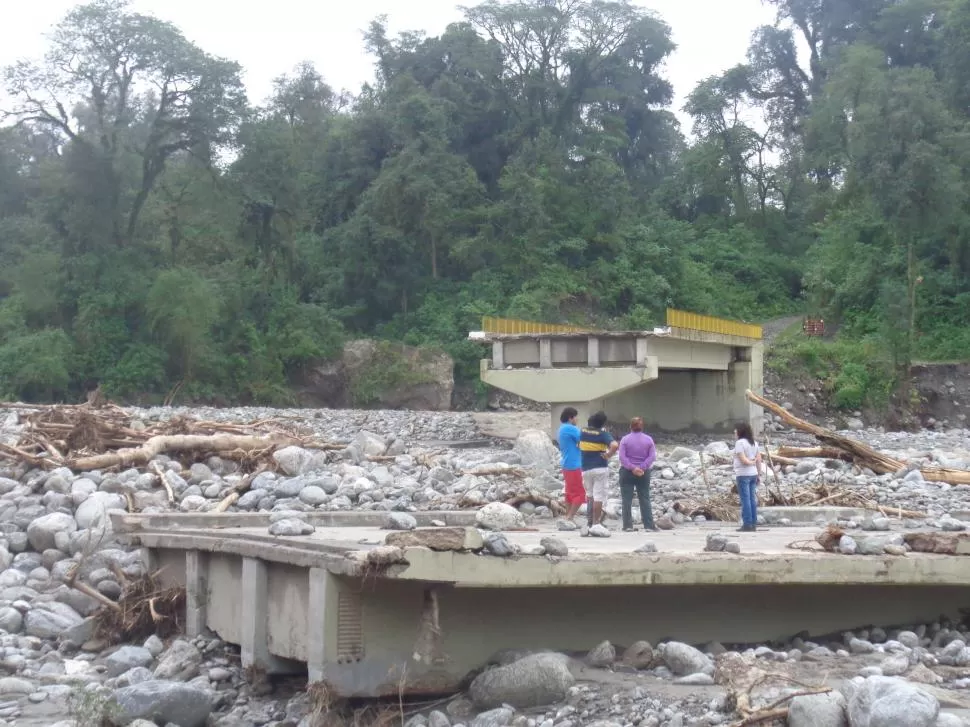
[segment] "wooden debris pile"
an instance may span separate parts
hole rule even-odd
[[[880,513],[888,517],[919,519],[928,517],[927,513],[882,505],[859,492],[826,483],[816,483],[808,486],[790,489],[784,492],[764,485],[758,492],[758,506],[839,507],[857,508]],[[701,499],[692,498],[680,500],[674,504],[675,510],[689,517],[702,515],[709,520],[726,521],[737,520],[739,515],[739,501],[736,491],[732,491],[713,494]]]
[[[106,599],[102,601],[103,605],[95,614],[96,631],[95,636],[110,645],[143,641],[153,634],[164,640],[183,631],[186,593],[185,587],[166,585],[161,577],[161,570],[139,578],[130,580],[118,573],[121,578],[122,593],[117,603]]]
[[[790,702],[797,697],[823,694],[833,691],[827,686],[804,683],[795,677],[795,671],[790,664],[778,664],[771,673],[766,671],[756,659],[735,653],[728,653],[716,658],[715,683],[728,688],[727,696],[729,708],[733,708],[736,720],[730,723],[730,727],[748,727],[754,725],[783,727],[788,721]]]
[[[48,469],[64,466],[76,471],[144,466],[160,453],[196,460],[214,455],[241,462],[250,470],[280,447],[295,445],[320,449],[334,449],[337,445],[314,441],[312,434],[302,431],[291,422],[278,419],[266,419],[244,424],[198,420],[185,417],[174,417],[167,421],[146,424],[133,418],[129,412],[115,404],[49,405],[31,405],[0,403],[0,409],[24,410],[21,419],[24,426],[15,445],[0,443],[0,457]]]
[[[867,468],[877,474],[897,473],[907,468],[907,463],[876,451],[864,443],[838,434],[832,431],[803,420],[793,415],[781,406],[749,390],[745,393],[749,400],[766,410],[771,412],[794,429],[813,435],[825,447],[806,450],[799,448],[789,448],[779,451],[780,455],[794,458],[800,456],[816,456],[847,461],[859,467]],[[953,485],[970,484],[970,471],[958,470],[936,467],[927,467],[921,469],[924,480],[947,483]]]

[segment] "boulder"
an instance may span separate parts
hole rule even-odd
[[[476,528],[450,527],[443,528],[431,528],[394,532],[388,534],[385,539],[385,544],[395,546],[399,548],[420,547],[426,547],[435,551],[477,551],[482,549],[484,545],[481,533]]]
[[[637,641],[625,650],[621,658],[621,663],[635,669],[647,669],[652,666],[654,659],[654,650],[651,644],[645,641]]]
[[[91,494],[76,508],[75,519],[79,529],[102,528],[109,524],[107,514],[108,510],[125,510],[127,506],[124,496],[116,493],[98,491]]]
[[[508,557],[516,554],[516,547],[510,544],[504,534],[497,532],[489,532],[484,539],[484,549],[490,554],[501,557]]]
[[[569,553],[568,546],[561,539],[547,535],[540,540],[540,544],[543,548],[546,555],[557,557],[566,557]]]
[[[55,512],[35,519],[27,526],[27,538],[32,548],[39,553],[49,549],[56,549],[56,534],[62,532],[68,535],[77,531],[78,527],[74,518],[66,513]]]
[[[525,520],[523,514],[512,506],[498,502],[494,502],[486,505],[479,510],[476,515],[476,523],[481,528],[495,531],[510,530],[525,527]]]
[[[508,665],[494,668],[484,672],[475,678],[470,687],[471,700],[480,708],[500,707],[506,705],[521,709],[551,704],[564,700],[575,680],[568,667],[568,659],[563,654],[543,653],[524,657]]]
[[[401,531],[410,531],[416,529],[418,524],[416,518],[408,513],[400,512],[392,512],[388,514],[382,529]]]
[[[673,462],[677,462],[685,460],[691,460],[699,457],[698,453],[692,449],[680,446],[678,446],[673,449],[668,458]]]
[[[477,715],[472,721],[470,727],[508,727],[511,723],[514,716],[514,710],[507,707],[500,707]]]
[[[32,682],[26,679],[15,677],[4,677],[0,679],[0,696],[25,695],[35,692],[36,688]]]
[[[187,641],[180,639],[173,642],[167,650],[160,656],[158,664],[154,672],[155,679],[164,680],[176,679],[181,680],[191,679],[197,675],[202,661],[202,654],[194,645]]]
[[[339,360],[321,362],[307,367],[297,383],[298,406],[342,408],[358,405],[373,404],[382,408],[443,411],[451,409],[454,386],[454,360],[445,353],[434,349],[364,339],[346,342]],[[374,369],[383,369],[384,374],[381,378],[385,383],[380,389],[372,390]],[[368,401],[354,401],[355,391],[358,396],[367,395]],[[386,372],[398,372],[394,376]]]
[[[688,675],[697,673],[714,674],[714,663],[708,656],[697,649],[687,644],[679,642],[666,642],[659,647],[659,653],[661,658],[674,675]]]
[[[153,662],[154,658],[148,650],[142,647],[126,645],[119,648],[105,659],[107,677],[116,677],[136,667],[147,667]]]
[[[272,456],[282,472],[287,475],[292,476],[296,476],[305,473],[314,457],[312,453],[298,446],[288,446],[274,452]]]
[[[533,429],[527,429],[520,432],[516,440],[513,451],[518,455],[522,464],[550,472],[560,471],[561,467],[561,459],[559,451],[554,445],[550,437],[545,431]]]
[[[312,534],[315,530],[314,526],[301,519],[291,517],[278,520],[270,525],[268,529],[269,534],[276,536],[294,537]]]
[[[788,727],[846,727],[847,722],[845,697],[840,692],[834,691],[822,694],[798,696],[791,700],[789,708]]]
[[[58,602],[38,603],[25,616],[25,631],[27,635],[45,639],[53,639],[58,637],[64,632],[80,624],[84,621],[81,615],[69,606]]]
[[[895,677],[871,676],[855,688],[848,702],[848,714],[850,727],[934,727],[940,711],[940,705],[936,698],[904,680]]]
[[[23,625],[23,617],[19,610],[9,606],[0,608],[0,630],[4,631],[11,634],[15,634],[19,633]]]
[[[376,434],[365,430],[361,430],[354,439],[354,443],[362,455],[369,456],[380,456],[385,453],[387,446],[383,438]]]
[[[172,723],[184,727],[205,727],[213,706],[210,694],[201,688],[177,682],[162,680],[154,680],[140,683],[117,690],[113,694],[113,700],[118,708],[112,711],[110,718],[114,725],[121,727],[139,719],[143,719],[161,725]]]
[[[616,658],[616,651],[614,646],[608,641],[604,641],[595,647],[587,654],[586,661],[590,666],[604,668],[612,666]]]

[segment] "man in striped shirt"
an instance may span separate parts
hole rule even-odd
[[[603,517],[603,507],[608,497],[609,483],[609,459],[617,452],[618,444],[605,428],[608,418],[604,412],[599,411],[589,418],[587,427],[581,430],[579,447],[582,457],[583,483],[587,494],[587,520],[590,527],[595,524],[601,524]]]

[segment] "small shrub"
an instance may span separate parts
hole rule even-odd
[[[118,723],[121,713],[121,709],[117,703],[113,701],[109,693],[99,690],[77,686],[68,696],[69,713],[78,727],[111,727]]]
[[[832,400],[835,407],[842,409],[858,409],[864,405],[870,382],[870,376],[865,367],[857,363],[847,362],[843,366],[840,372],[834,377]]]

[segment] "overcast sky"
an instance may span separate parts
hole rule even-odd
[[[313,62],[332,87],[354,91],[373,77],[372,60],[363,50],[362,32],[376,15],[387,14],[391,31],[420,29],[434,36],[461,16],[454,0],[283,0],[244,2],[237,0],[133,0],[134,9],[171,21],[207,52],[235,60],[242,65],[251,102],[262,102],[270,92],[272,80],[305,59]],[[698,81],[743,61],[751,32],[756,26],[773,22],[773,12],[759,0],[641,0],[637,3],[655,11],[671,26],[678,49],[668,61],[665,75],[674,85],[678,115],[688,93]],[[74,0],[36,0],[32,2],[2,1],[4,16],[0,28],[0,67],[24,57],[40,57],[45,49],[44,34],[78,3]],[[474,5],[474,0],[467,0],[461,4]]]

